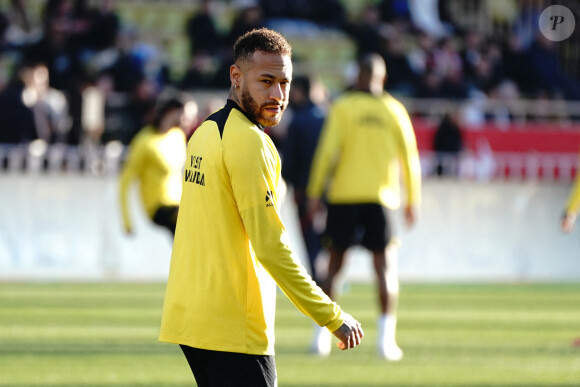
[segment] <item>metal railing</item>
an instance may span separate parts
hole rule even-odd
[[[125,147],[117,140],[101,146],[76,146],[61,144],[47,144],[42,140],[36,140],[26,144],[0,144],[0,173],[35,174],[83,174],[99,176],[115,175],[119,173],[125,153]]]
[[[460,179],[481,181],[498,180],[523,181],[538,180],[549,182],[568,182],[574,179],[578,172],[578,155],[573,153],[529,153],[491,152],[483,154],[477,154],[470,152],[456,154],[438,153],[430,151],[422,151],[420,155],[423,177],[429,177],[442,176]]]
[[[497,121],[503,125],[507,122],[518,125],[532,122],[539,123],[554,123],[564,127],[580,123],[580,101],[537,99],[513,99],[509,100],[501,99],[474,99],[460,100],[438,99],[422,99],[401,97],[399,98],[410,114],[431,119],[439,120],[446,114],[452,112],[461,112],[474,111],[481,116],[492,122]]]

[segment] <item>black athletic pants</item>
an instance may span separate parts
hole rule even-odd
[[[273,387],[277,386],[277,379],[275,363],[273,356],[260,355],[253,355],[240,353],[213,351],[189,347],[184,345],[179,345],[183,351],[199,387]]]

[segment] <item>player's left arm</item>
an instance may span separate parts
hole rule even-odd
[[[343,107],[340,103],[336,103],[331,109],[325,120],[312,162],[307,187],[307,194],[310,199],[320,199],[326,187],[326,184],[331,173],[340,150],[343,138],[342,128],[344,121],[343,113],[342,111]]]
[[[408,226],[412,226],[416,221],[418,214],[418,210],[421,198],[421,171],[419,155],[415,136],[412,124],[409,116],[403,105],[398,104],[395,115],[397,121],[399,153],[402,179],[405,187],[406,199],[404,211],[405,221]]]
[[[335,303],[314,283],[304,267],[300,265],[290,248],[290,240],[280,215],[280,204],[277,189],[277,180],[279,176],[277,154],[273,145],[259,143],[255,138],[236,138],[236,151],[228,150],[225,159],[236,204],[252,246],[258,260],[274,279],[280,288],[299,310],[322,326],[327,326],[330,331],[335,331],[345,322],[340,307]]]
[[[564,213],[562,217],[560,226],[563,232],[571,232],[575,223],[580,206],[580,174],[576,178],[565,207]]]
[[[133,230],[130,213],[129,198],[129,192],[132,183],[137,176],[143,162],[143,148],[138,138],[133,142],[130,146],[122,171],[119,178],[119,196],[123,225],[124,231],[131,236]]]

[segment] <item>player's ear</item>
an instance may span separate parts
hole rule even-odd
[[[242,73],[241,69],[236,65],[235,64],[230,66],[230,80],[235,89],[236,88],[239,87],[241,83]]]

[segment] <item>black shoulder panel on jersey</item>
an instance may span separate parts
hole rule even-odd
[[[224,127],[230,113],[235,104],[234,102],[228,99],[226,105],[221,109],[212,114],[206,118],[206,121],[213,121],[217,124],[220,135],[220,139],[223,135]]]

